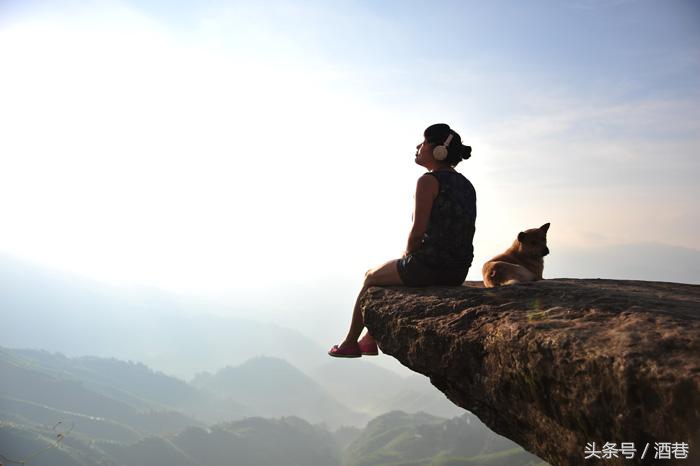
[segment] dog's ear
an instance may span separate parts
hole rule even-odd
[[[542,230],[546,233],[548,230],[550,226],[550,223],[546,223],[540,227],[540,230]]]
[[[524,232],[520,232],[517,238],[520,243],[524,242],[525,238],[525,234]]]

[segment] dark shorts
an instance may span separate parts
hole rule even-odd
[[[423,264],[417,259],[410,254],[398,260],[397,265],[399,275],[404,285],[411,286],[456,286],[460,285],[465,281],[469,268],[450,269],[442,268],[438,269],[429,267]]]

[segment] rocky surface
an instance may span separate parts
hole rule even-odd
[[[413,370],[423,374],[453,402],[475,414],[494,431],[509,438],[554,465],[594,465],[671,464],[700,465],[700,285],[637,281],[558,279],[487,289],[479,282],[466,282],[464,286],[423,288],[391,287],[370,287],[362,300],[366,324],[384,352]],[[586,445],[593,441],[599,451],[605,443],[633,442],[637,451],[631,460],[619,453],[616,459],[584,460]],[[671,459],[680,455],[673,443],[689,443],[687,459],[654,460],[655,442],[671,442]],[[644,461],[640,458],[647,442],[649,446]]]

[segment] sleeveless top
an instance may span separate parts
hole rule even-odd
[[[445,171],[427,172],[438,179],[439,185],[439,191],[437,196],[433,201],[428,227],[420,246],[412,255],[425,265],[434,268],[455,268],[468,269],[471,265],[473,258],[473,239],[475,232],[476,208],[476,194],[472,183],[459,172]]]

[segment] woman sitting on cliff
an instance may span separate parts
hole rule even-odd
[[[475,230],[476,206],[476,194],[471,182],[453,168],[460,162],[471,157],[471,147],[462,145],[460,136],[445,124],[435,124],[424,130],[424,140],[417,147],[415,162],[429,170],[417,180],[413,223],[405,253],[401,259],[393,260],[368,271],[354,307],[350,328],[346,338],[340,345],[334,345],[328,353],[330,356],[351,358],[378,354],[377,344],[369,332],[358,342],[364,323],[360,302],[361,296],[368,287],[397,285],[410,286],[425,286],[438,285],[457,286],[463,283],[473,259],[473,238]]]

